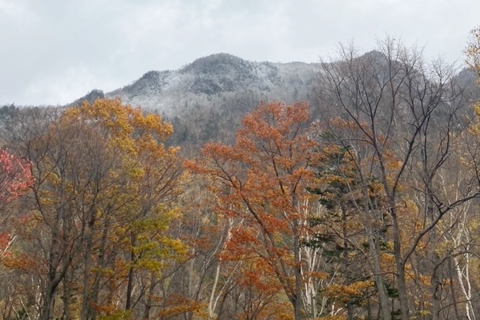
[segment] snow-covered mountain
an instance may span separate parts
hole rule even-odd
[[[173,138],[178,143],[185,141],[196,143],[218,138],[220,135],[224,140],[226,135],[233,137],[232,132],[226,132],[226,128],[231,129],[237,126],[243,114],[251,110],[261,101],[266,102],[276,100],[280,100],[286,103],[290,103],[296,100],[312,100],[315,78],[319,65],[299,62],[283,63],[259,62],[247,61],[229,54],[221,53],[200,58],[178,70],[172,71],[149,71],[136,81],[129,85],[111,92],[104,93],[99,90],[94,90],[74,103],[85,100],[92,101],[99,98],[119,98],[125,103],[134,106],[139,106],[146,110],[160,113],[167,119],[173,123],[176,132]]]
[[[220,53],[198,59],[177,71],[151,71],[130,85],[105,94],[107,98],[119,98],[126,103],[161,112],[170,117],[186,111],[199,103],[203,107],[217,107],[216,102],[220,103],[227,98],[247,93],[254,100],[268,100],[272,98],[286,101],[290,101],[299,98],[306,99],[313,84],[316,65],[297,62],[291,63],[250,62],[229,54]]]
[[[139,106],[148,111],[158,113],[173,124],[175,132],[170,142],[177,144],[198,146],[210,140],[232,141],[236,130],[244,114],[250,111],[261,101],[267,102],[277,100],[289,103],[299,100],[307,101],[312,104],[312,112],[324,114],[329,111],[316,108],[315,101],[319,91],[317,78],[321,68],[320,64],[310,64],[299,62],[279,63],[247,61],[229,54],[222,53],[200,58],[178,70],[172,71],[150,71],[131,84],[110,92],[105,93],[100,90],[94,90],[84,97],[73,103],[77,104],[84,100],[91,102],[99,98],[119,98],[125,103],[134,106]],[[458,83],[474,96],[480,96],[479,89],[475,85],[475,76],[470,70],[464,70],[456,76]],[[360,58],[372,59],[381,70],[386,59],[385,55],[377,51],[370,51]]]

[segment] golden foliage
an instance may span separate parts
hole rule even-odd
[[[480,27],[478,27],[470,31],[470,37],[466,50],[466,63],[474,70],[480,75]]]
[[[336,284],[328,286],[325,290],[325,296],[331,299],[341,302],[346,303],[355,297],[360,297],[364,295],[366,291],[374,287],[373,281],[358,281],[348,285],[344,285]]]

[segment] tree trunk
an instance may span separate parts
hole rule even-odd
[[[135,235],[131,234],[131,246],[132,246],[130,254],[130,264],[128,274],[128,278],[126,294],[126,300],[125,309],[129,311],[132,307],[132,294],[133,290],[134,272],[134,266],[136,261],[136,257],[134,252],[135,242],[136,244]]]
[[[430,258],[432,263],[433,271],[431,278],[432,302],[432,320],[439,320],[441,307],[442,287],[441,285],[442,281],[439,277],[438,273],[440,268],[439,263],[441,263],[438,254],[433,249],[430,254]],[[436,231],[434,227],[431,231],[430,242],[432,248],[437,248],[437,244]],[[433,211],[429,205],[427,209],[428,216],[432,217]]]
[[[143,320],[149,320],[150,318],[150,312],[152,308],[153,304],[154,288],[155,290],[156,282],[156,277],[154,272],[151,272],[150,279],[150,283],[147,295],[146,294],[145,308],[143,314]]]
[[[452,260],[451,256],[448,260],[448,267],[449,273],[450,287],[452,296],[452,300],[454,311],[455,317],[456,319],[460,319],[457,302],[456,294],[454,288],[454,279],[453,281],[454,276],[454,272],[452,264]]]
[[[396,213],[395,207],[395,203],[392,199],[390,202],[390,214],[392,218],[393,228],[393,247],[396,267],[397,279],[397,283],[398,297],[400,306],[401,320],[409,320],[409,316],[408,299],[406,283],[405,272],[405,263],[402,256],[401,247],[401,243],[400,230]]]
[[[55,301],[55,295],[56,289],[51,283],[46,289],[44,297],[44,301],[40,314],[40,320],[49,320],[52,318],[54,309]]]
[[[347,215],[345,207],[342,205],[341,209],[342,213],[342,226],[343,240],[344,238],[343,245],[343,271],[346,282],[348,285],[351,280],[349,264],[349,256],[348,249],[349,249],[347,237],[348,237]],[[347,316],[347,320],[353,320],[353,312],[351,303],[350,299],[346,302]]]
[[[62,296],[63,304],[63,313],[62,320],[68,320],[72,319],[71,308],[71,298],[73,294],[72,290],[71,290],[73,282],[73,270],[69,270],[65,276],[63,283],[63,298]]]
[[[294,265],[295,281],[295,297],[294,306],[295,316],[295,320],[299,320],[303,319],[303,312],[302,289],[302,277],[301,266],[300,243],[300,238],[299,240],[300,234],[299,230],[300,228],[300,223],[299,219],[295,219],[294,224],[294,241],[293,245],[295,266]]]
[[[92,240],[91,235],[89,235],[86,243],[84,259],[84,272],[83,287],[83,291],[82,295],[83,297],[81,313],[80,320],[87,320],[90,307],[89,302],[90,304],[90,276],[92,261],[91,263],[91,258]]]
[[[365,211],[365,226],[368,240],[370,257],[372,258],[373,262],[374,281],[377,289],[380,306],[379,312],[382,320],[391,320],[392,318],[390,307],[390,303],[387,290],[385,285],[380,262],[380,256],[381,252],[378,239],[374,234],[374,228],[372,224],[373,220],[371,209],[370,200],[366,188],[365,183],[362,183],[362,191],[365,202],[363,210]]]
[[[90,307],[90,302],[98,303],[98,300],[101,283],[101,279],[102,275],[98,272],[95,276],[94,281],[89,294],[89,298],[86,316],[86,318],[81,320],[92,320],[96,319],[97,315],[96,311]],[[103,231],[99,249],[98,259],[97,264],[100,268],[104,268],[106,265],[106,247],[110,225],[110,220],[107,216],[103,226]]]

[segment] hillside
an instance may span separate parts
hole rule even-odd
[[[119,98],[125,103],[141,107],[146,110],[159,113],[174,124],[175,132],[171,143],[193,145],[222,137],[222,140],[230,140],[233,136],[232,127],[236,127],[244,114],[252,109],[261,101],[279,100],[290,103],[296,100],[311,100],[318,64],[310,64],[299,62],[284,63],[256,62],[247,61],[229,54],[222,53],[200,58],[178,70],[172,71],[149,71],[139,79],[128,85],[111,92],[104,93],[96,89],[74,103],[84,100],[92,101],[98,98]]]
[[[456,273],[455,269],[476,270],[478,264],[480,179],[478,158],[480,125],[471,105],[480,97],[472,71],[455,72],[448,66],[423,64],[423,60],[400,49],[395,56],[374,51],[318,65],[258,63],[223,54],[202,58],[176,71],[151,71],[129,86],[107,93],[95,89],[80,100],[95,101],[80,107],[22,108],[12,105],[0,108],[0,168],[4,168],[0,186],[0,209],[3,215],[0,231],[0,257],[3,275],[0,281],[0,310],[6,319],[99,319],[198,319],[197,315],[219,320],[248,319],[318,319],[328,317],[336,308],[341,319],[409,319],[437,314],[437,320],[466,319],[469,314],[480,314],[480,286],[474,273]],[[310,111],[305,103],[284,104],[276,102],[261,105],[245,117],[240,131],[235,129],[243,115],[261,100],[312,100]],[[175,148],[166,148],[163,139],[170,133],[162,118],[147,111],[161,113],[176,126],[173,144],[181,145],[182,154]],[[195,151],[207,140],[219,140],[223,143],[206,146],[200,154]],[[471,293],[460,290],[465,282],[471,283]],[[143,105],[147,112],[124,104]],[[246,314],[261,305],[261,313]],[[227,146],[236,131],[236,142]]]
[[[229,142],[233,140],[235,130],[244,114],[251,110],[262,101],[266,102],[278,100],[289,103],[299,100],[307,101],[314,106],[313,112],[325,114],[330,111],[318,109],[315,102],[316,94],[317,77],[320,71],[320,64],[309,64],[300,62],[280,63],[248,61],[226,53],[219,53],[198,59],[178,70],[154,71],[147,72],[139,79],[119,89],[105,93],[100,90],[95,90],[71,104],[77,104],[84,100],[91,102],[99,98],[119,98],[122,102],[135,106],[139,106],[148,111],[158,113],[173,124],[175,132],[169,143],[185,146],[199,146],[208,141],[220,140]],[[480,96],[478,88],[474,85],[475,76],[470,70],[462,70],[456,77],[460,85],[470,91],[472,95]],[[363,58],[370,59],[377,64],[379,69],[384,69],[385,56],[376,50],[365,54]]]

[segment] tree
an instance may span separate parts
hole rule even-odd
[[[31,163],[28,161],[20,159],[11,154],[6,150],[0,148],[0,210],[1,214],[0,221],[0,226],[3,226],[9,214],[6,210],[6,205],[24,194],[33,183],[33,178],[31,174]]]
[[[466,62],[468,66],[474,70],[479,74],[480,74],[480,27],[479,27],[472,29],[470,33],[470,39],[466,49]]]
[[[195,162],[188,162],[186,166],[196,173],[208,176],[216,182],[218,198],[218,208],[224,216],[234,219],[243,226],[232,233],[227,245],[227,251],[240,259],[262,259],[266,265],[270,266],[276,279],[288,298],[294,310],[295,319],[301,319],[306,310],[302,300],[304,277],[302,255],[302,240],[308,230],[307,225],[307,217],[310,213],[306,204],[311,195],[306,188],[314,178],[313,172],[309,169],[314,154],[315,142],[309,139],[306,129],[309,120],[307,106],[304,102],[287,105],[277,102],[268,104],[260,104],[255,111],[245,116],[242,122],[243,126],[237,133],[235,145],[231,146],[219,144],[207,144],[202,150],[203,158]]]
[[[0,286],[3,288],[0,294],[1,308],[0,312],[4,318],[13,318],[22,308],[21,303],[15,297],[18,292],[15,288],[12,288],[12,281],[21,282],[21,279],[9,272],[9,267],[13,262],[21,266],[29,262],[15,259],[11,250],[18,237],[18,235],[13,226],[18,223],[26,227],[22,217],[25,213],[21,211],[20,205],[15,205],[15,200],[19,200],[28,190],[34,182],[31,172],[31,162],[18,158],[11,154],[6,150],[0,148],[0,271],[1,278]]]
[[[31,174],[31,163],[28,161],[20,159],[11,154],[6,150],[0,148],[0,263],[3,262],[3,258],[10,254],[9,250],[15,240],[16,236],[8,226],[8,220],[13,211],[11,207],[12,202],[25,194],[34,182],[34,180]],[[20,218],[18,213],[16,219]],[[6,231],[3,229],[7,227]]]
[[[348,319],[353,319],[361,314],[362,305],[370,298],[373,285],[374,272],[369,268],[366,237],[361,211],[363,206],[362,185],[358,175],[352,152],[349,148],[336,144],[335,139],[329,136],[329,132],[316,126],[316,132],[322,142],[322,146],[318,153],[317,161],[313,166],[317,178],[310,191],[319,197],[319,209],[324,214],[311,218],[310,223],[314,235],[306,245],[322,248],[324,257],[322,272],[328,273],[329,284],[321,288],[324,293],[324,297],[329,303],[324,303],[322,307],[328,307],[330,314],[340,313],[344,309]],[[371,200],[376,203],[384,202],[382,195],[374,192],[378,189],[378,184],[374,181],[370,181],[368,185]],[[378,223],[376,227],[377,233],[381,235],[384,224]],[[371,317],[371,310],[367,310],[367,316]],[[336,305],[337,310],[332,306]]]
[[[339,61],[330,63],[323,63],[319,78],[319,102],[328,118],[323,118],[325,127],[334,119],[334,125],[330,124],[330,134],[336,138],[339,144],[350,150],[362,188],[361,192],[363,199],[362,211],[365,221],[365,229],[369,242],[369,252],[374,268],[375,280],[383,319],[392,319],[391,310],[397,306],[403,320],[407,320],[415,309],[414,302],[409,300],[409,288],[407,284],[407,275],[412,256],[424,238],[436,239],[436,225],[451,210],[479,196],[478,186],[472,186],[469,192],[459,199],[442,197],[441,180],[438,174],[449,156],[452,140],[466,127],[459,116],[461,108],[467,105],[460,88],[453,82],[451,69],[438,61],[429,65],[425,64],[420,53],[409,49],[390,38],[379,44],[379,50],[360,56],[353,47],[341,47]],[[390,302],[386,280],[386,270],[382,267],[378,231],[375,226],[380,221],[385,221],[387,242],[391,242],[398,305]],[[369,181],[376,181],[380,188],[376,191],[386,201],[380,205],[370,199]],[[408,237],[402,235],[403,226],[412,219],[417,221],[420,228]],[[422,200],[416,206],[404,206],[412,194]],[[438,318],[437,302],[432,288],[433,320]],[[432,255],[431,260],[435,264],[436,257]]]
[[[21,119],[17,128],[26,128],[15,141],[16,153],[34,161],[32,172],[35,179],[32,196],[27,203],[31,206],[33,226],[22,232],[25,254],[37,262],[35,270],[30,271],[43,282],[43,291],[39,302],[40,318],[45,320],[60,316],[67,318],[95,319],[100,315],[104,316],[145,314],[141,307],[147,308],[145,301],[148,290],[159,284],[154,281],[169,260],[181,255],[185,249],[179,240],[169,236],[168,229],[171,220],[180,214],[175,207],[175,199],[180,191],[181,169],[177,148],[168,148],[163,145],[173,129],[159,117],[128,106],[123,106],[119,100],[98,100],[91,104],[85,103],[81,106],[69,109],[34,126],[25,125],[35,121],[28,115]]]

